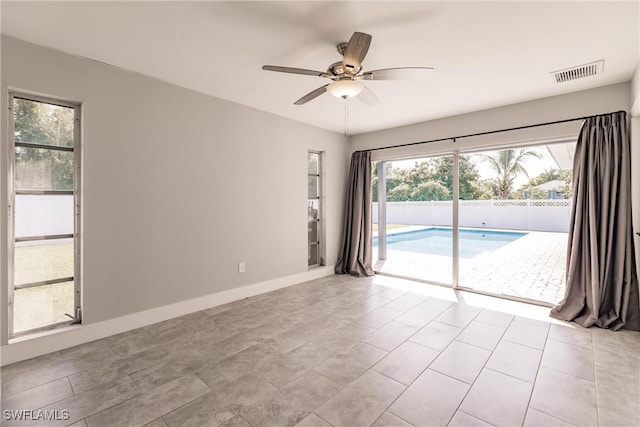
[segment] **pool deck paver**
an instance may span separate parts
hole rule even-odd
[[[567,233],[528,231],[526,235],[494,251],[483,253],[472,258],[460,258],[459,286],[497,294],[505,295],[552,304],[558,303],[564,296],[565,286]],[[452,281],[453,257],[394,250],[390,245],[387,249],[387,260],[378,260],[377,247],[373,250],[374,270],[380,273],[415,278],[449,285]],[[394,229],[395,233],[410,229]]]

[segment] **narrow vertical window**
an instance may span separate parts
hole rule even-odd
[[[324,264],[321,254],[321,185],[321,153],[317,152],[309,152],[308,155],[308,246],[308,267]]]
[[[45,100],[35,97],[12,94],[10,98],[13,154],[10,170],[11,194],[12,201],[10,223],[12,242],[9,264],[10,268],[10,337],[63,325],[80,322],[80,301],[79,264],[80,244],[78,231],[80,209],[79,196],[79,106],[69,103]]]

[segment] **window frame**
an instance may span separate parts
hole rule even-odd
[[[8,124],[8,162],[7,173],[8,193],[7,256],[7,273],[8,293],[7,306],[8,310],[7,329],[9,340],[23,336],[67,326],[82,323],[82,233],[81,202],[82,178],[81,103],[42,96],[20,91],[10,90],[8,94],[9,111]],[[74,318],[67,321],[60,322],[18,332],[14,332],[14,292],[16,288],[14,281],[14,257],[16,239],[15,234],[15,198],[16,194],[15,177],[15,151],[16,145],[14,107],[16,99],[34,102],[38,102],[73,109],[74,113],[73,147],[64,147],[50,146],[43,144],[28,144],[19,143],[19,146],[26,146],[37,148],[73,152],[73,220],[74,230],[72,236],[73,240],[74,266],[73,276],[74,288]],[[49,191],[32,191],[31,194],[62,194],[61,191],[51,190]],[[23,286],[21,288],[41,286],[46,286],[48,281],[44,281],[36,286]],[[50,280],[54,283],[62,283],[57,280]]]
[[[323,254],[323,229],[322,225],[323,215],[322,193],[323,189],[322,178],[323,156],[323,152],[315,150],[307,150],[307,159],[308,159],[310,154],[316,155],[318,160],[316,173],[311,173],[308,166],[308,160],[307,162],[307,186],[308,184],[309,177],[317,177],[317,197],[309,197],[308,190],[307,191],[307,204],[312,200],[317,200],[318,206],[317,218],[314,220],[309,219],[307,214],[307,228],[309,229],[310,224],[315,223],[316,225],[316,240],[312,242],[308,238],[307,242],[308,246],[308,259],[311,252],[311,247],[316,244],[317,258],[317,263],[311,264],[307,263],[308,269],[319,267],[324,265],[325,262]]]

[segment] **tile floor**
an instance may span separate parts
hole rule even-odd
[[[548,309],[381,276],[359,279],[346,276],[332,276],[214,308],[1,368],[3,410],[19,409],[68,411],[68,420],[58,422],[44,421],[28,424],[5,420],[1,425],[144,426],[440,426],[640,425],[640,333],[584,329],[548,319]]]

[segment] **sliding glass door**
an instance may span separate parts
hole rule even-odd
[[[575,142],[571,142],[485,151],[460,155],[460,165],[477,171],[476,175],[460,178],[459,222],[460,226],[459,286],[485,292],[553,304],[562,300],[565,288],[565,268],[569,220],[571,211],[573,154],[575,150]]]
[[[374,175],[374,227],[378,227],[378,234],[374,241],[374,268],[377,272],[515,298],[554,304],[562,299],[565,287],[566,243],[571,206],[572,176],[571,172],[575,142],[558,143],[474,152],[454,153],[450,155],[409,160],[377,162]]]
[[[388,162],[378,162],[374,174],[374,217],[374,227],[377,231],[374,241],[374,269],[390,275],[407,276],[421,280],[450,285],[452,281],[453,263],[453,234],[452,230],[453,206],[453,155]]]

